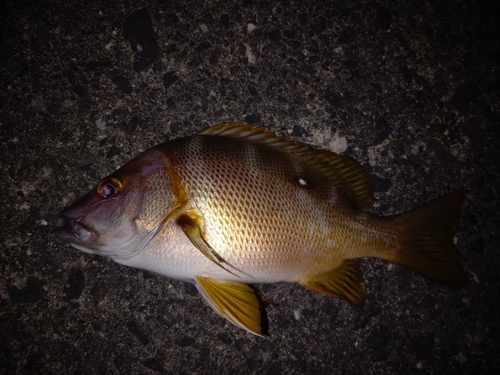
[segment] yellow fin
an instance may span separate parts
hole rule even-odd
[[[266,132],[265,127],[259,127],[253,128],[252,124],[242,125],[242,121],[238,121],[229,124],[221,123],[197,133],[203,135],[221,136],[233,138],[238,138],[260,143],[280,149],[292,155],[302,162],[306,162],[330,180],[339,191],[357,208],[367,208],[371,206],[373,202],[373,189],[369,175],[363,167],[355,160],[347,156],[343,156],[326,150],[318,150],[306,145],[302,145],[286,139],[271,132]]]
[[[332,296],[341,297],[353,306],[364,306],[366,299],[366,297],[362,274],[358,263],[353,260],[345,260],[341,266],[327,273],[312,277],[304,281],[299,281],[300,284],[310,290]]]
[[[258,299],[253,290],[249,285],[240,283],[217,280],[196,276],[196,285],[202,296],[211,308],[222,317],[238,327],[246,330],[254,334],[262,337],[261,316],[260,305]]]
[[[213,262],[228,272],[234,275],[236,275],[221,264],[223,263],[229,264],[210,246],[210,244],[205,239],[203,235],[204,231],[204,222],[201,216],[193,210],[191,210],[180,215],[177,219],[177,224],[180,225],[184,232],[193,244],[199,251]]]

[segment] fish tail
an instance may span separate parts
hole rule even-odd
[[[405,267],[437,283],[453,288],[461,288],[464,282],[464,271],[459,258],[459,254],[453,241],[463,202],[465,198],[465,191],[454,191],[403,214],[398,215],[393,218],[403,226],[403,232],[400,238],[401,247],[391,257],[387,257],[388,260]]]

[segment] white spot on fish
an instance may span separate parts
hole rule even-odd
[[[48,222],[46,220],[42,219],[40,223],[43,227],[44,226],[48,225]]]
[[[305,186],[307,186],[307,181],[302,178],[299,178],[299,181],[300,185]]]
[[[143,48],[141,44],[139,43],[137,43],[136,49],[138,53],[141,53],[143,50]]]
[[[251,23],[248,23],[247,28],[247,32],[250,33],[255,29],[255,25]]]

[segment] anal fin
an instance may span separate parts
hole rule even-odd
[[[310,290],[332,296],[340,297],[349,303],[354,306],[362,306],[365,304],[366,298],[365,290],[362,273],[358,263],[353,260],[345,260],[340,267],[326,273],[316,276],[311,277],[303,281],[299,281],[299,284]]]
[[[253,289],[249,285],[241,283],[217,280],[196,276],[196,285],[202,296],[211,308],[218,314],[236,326],[262,337],[261,314],[259,301]]]

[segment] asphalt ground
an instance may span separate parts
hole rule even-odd
[[[0,125],[1,129],[0,326],[0,374],[497,374],[499,367],[499,250],[500,46],[498,5],[487,1],[200,1],[2,1],[0,8],[1,52]],[[372,211],[383,216],[403,212],[454,189],[468,189],[456,240],[467,275],[466,285],[458,291],[437,285],[399,267],[374,259],[361,260],[368,296],[366,307],[354,308],[340,300],[308,291],[295,284],[261,285],[262,291],[280,305],[267,310],[270,336],[265,340],[236,328],[212,312],[192,285],[117,264],[108,259],[79,252],[54,236],[58,212],[136,154],[160,142],[189,135],[219,122],[241,120],[267,127],[298,142],[352,156],[368,170],[374,183],[376,202]]]

